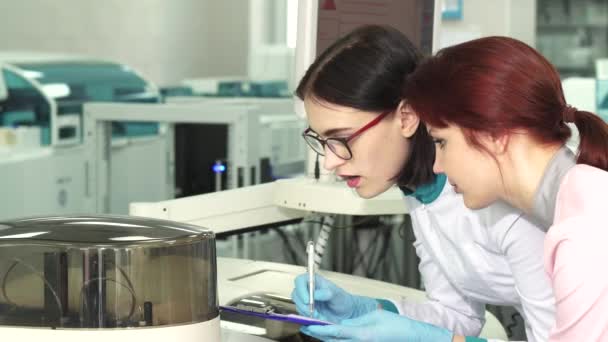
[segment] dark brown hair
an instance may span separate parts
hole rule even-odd
[[[415,69],[421,60],[421,54],[403,34],[394,28],[387,26],[370,25],[358,28],[340,39],[320,54],[308,69],[298,85],[295,93],[301,100],[310,97],[329,103],[369,112],[381,113],[396,110],[401,100],[401,94],[405,77]],[[435,178],[432,169],[434,158],[434,144],[422,122],[410,140],[412,153],[397,177],[397,185],[414,187],[432,182]]]

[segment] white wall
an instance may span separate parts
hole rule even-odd
[[[249,33],[251,0],[19,0],[5,2],[0,13],[0,50],[32,50],[83,54],[122,62],[140,71],[148,78],[160,85],[174,84],[186,78],[248,75],[248,59],[251,39]],[[471,37],[471,33],[480,36],[495,35],[508,35],[522,40],[534,46],[536,31],[536,0],[464,0],[463,19],[459,21],[443,21],[442,28],[444,35],[449,32],[451,40]]]
[[[205,52],[208,56],[205,74],[197,76],[218,76],[225,75],[242,76],[247,75],[248,65],[249,41],[249,20],[250,0],[205,0],[208,4],[208,12],[205,19],[207,22],[207,41],[208,47]],[[187,0],[196,2],[202,0]],[[182,0],[167,0],[170,1],[184,1]]]
[[[147,0],[143,1],[111,0],[96,1],[92,0],[19,0],[6,2],[0,12],[0,50],[27,50],[84,54],[122,62],[139,70],[147,77],[160,85],[171,84],[185,78],[224,75],[243,75],[247,73],[248,31],[248,20],[249,2],[244,0]]]
[[[463,16],[462,20],[446,20],[442,21],[442,38],[441,45],[445,46],[449,45],[473,38],[495,35],[499,35],[512,37],[521,40],[534,47],[536,39],[536,0],[463,0]]]
[[[536,21],[537,13],[536,0],[510,0],[511,5],[510,8],[511,13],[510,18],[510,36],[522,40],[532,47],[536,47],[536,43],[537,19]]]

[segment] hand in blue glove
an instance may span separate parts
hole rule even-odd
[[[315,275],[315,288],[314,297],[315,311],[313,316],[318,319],[338,323],[345,319],[354,318],[375,310],[379,309],[379,305],[378,301],[372,298],[350,294],[333,283],[320,275]],[[301,274],[295,280],[295,287],[292,293],[292,298],[300,315],[310,316],[309,308],[308,274]]]
[[[443,342],[452,342],[453,334],[449,331],[427,323],[419,322],[397,314],[383,310],[377,310],[356,318],[342,321],[340,325],[329,325],[325,326],[317,325],[305,327],[301,329],[302,332],[323,341],[364,341],[368,342],[377,341],[395,341],[418,342],[426,341]]]

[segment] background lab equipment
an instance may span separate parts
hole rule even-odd
[[[146,339],[150,341],[220,341],[214,234],[209,230],[174,222],[121,216],[75,216],[71,217],[42,217],[0,222],[0,282],[2,296],[0,300],[0,335],[10,341],[38,339],[48,341],[125,341],[135,339]]]
[[[263,98],[223,98],[168,97],[166,104],[86,103],[84,116],[85,132],[84,143],[90,174],[86,188],[85,208],[89,212],[127,214],[130,202],[146,202],[185,197],[221,190],[253,185],[302,174],[305,169],[306,146],[300,135],[306,125],[305,121],[295,115],[291,99]],[[168,163],[160,164],[138,177],[127,178],[114,175],[114,158],[106,153],[112,142],[109,137],[110,122],[158,121],[167,127],[166,134],[169,138],[162,142],[161,155],[167,156]],[[263,241],[251,236],[260,234],[253,232],[240,237],[233,235],[228,242],[224,240],[217,242],[223,255],[239,256],[238,239],[243,240],[245,246]],[[165,192],[162,196],[151,196],[147,193],[127,191],[119,193],[114,188],[138,188],[145,187],[152,191]],[[281,239],[276,231],[267,232],[262,239],[272,244],[282,244]],[[266,255],[278,255],[271,249],[265,249]],[[248,252],[256,250],[245,248],[244,256],[251,257]],[[259,253],[256,257],[265,257]]]
[[[221,98],[232,97],[267,98],[291,97],[291,93],[288,89],[288,81],[279,79],[273,80],[252,79],[244,77],[215,77],[211,78],[198,78],[181,80],[180,85],[161,88],[162,97],[182,96],[205,97],[217,97]]]
[[[90,101],[143,102],[158,102],[160,98],[157,88],[130,68],[122,64],[83,57],[54,54],[28,53],[1,53],[0,58],[0,177],[0,201],[4,204],[0,208],[0,219],[37,215],[66,214],[84,211],[82,204],[88,191],[86,187],[89,170],[82,144],[82,108],[84,103]],[[166,138],[158,124],[152,123],[123,123],[112,123],[112,141],[111,154],[114,158],[113,171],[118,177],[127,178],[141,177],[142,171],[151,172],[150,177],[159,176],[152,172],[159,163],[167,164],[165,156],[158,153],[160,141]],[[118,197],[123,192],[142,192],[149,197],[164,198],[154,193],[151,187],[113,188]]]
[[[257,136],[249,150],[249,154],[258,154],[252,160],[253,165],[250,166],[250,179],[247,183],[239,173],[245,171],[234,167],[233,153],[229,149],[235,130],[228,124],[210,122],[206,123],[202,122],[194,124],[180,123],[170,126],[174,129],[175,145],[174,149],[176,198],[195,195],[209,192],[262,183],[303,175],[305,170],[306,146],[302,140],[293,138],[306,128],[306,121],[294,115],[293,103],[290,98],[210,97],[196,97],[174,96],[164,98],[167,104],[195,104],[208,105],[207,109],[193,110],[191,116],[217,116],[213,108],[227,108],[232,107],[237,111],[241,108],[248,108],[248,116],[257,117],[259,121],[252,126],[250,132]],[[231,173],[237,173],[236,183],[232,182]],[[217,173],[221,173],[220,184],[216,181]],[[217,164],[224,167],[218,172]]]
[[[299,136],[305,125],[304,121],[295,115],[291,99],[204,99],[188,98],[170,98],[168,103],[158,104],[85,103],[84,123],[85,127],[84,145],[90,174],[88,180],[85,207],[88,212],[127,214],[129,202],[158,201],[262,183],[303,173],[305,168],[305,143]],[[166,124],[166,140],[159,142],[159,153],[168,161],[163,163],[159,159],[152,169],[143,171],[136,177],[127,178],[115,174],[113,166],[116,162],[113,155],[107,156],[106,152],[113,142],[109,138],[110,122],[158,122]],[[117,188],[132,188],[146,187],[159,194],[132,191],[118,192]]]

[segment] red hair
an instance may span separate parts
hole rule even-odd
[[[403,93],[404,97],[424,122],[436,127],[455,125],[460,127],[471,145],[481,148],[476,134],[485,133],[495,136],[524,131],[541,144],[565,144],[572,132],[564,122],[574,122],[579,131],[580,141],[577,163],[588,164],[608,171],[608,125],[596,115],[585,111],[576,110],[566,104],[558,72],[541,54],[523,42],[505,37],[489,37],[474,40],[443,49],[420,64],[414,72],[407,77]]]

